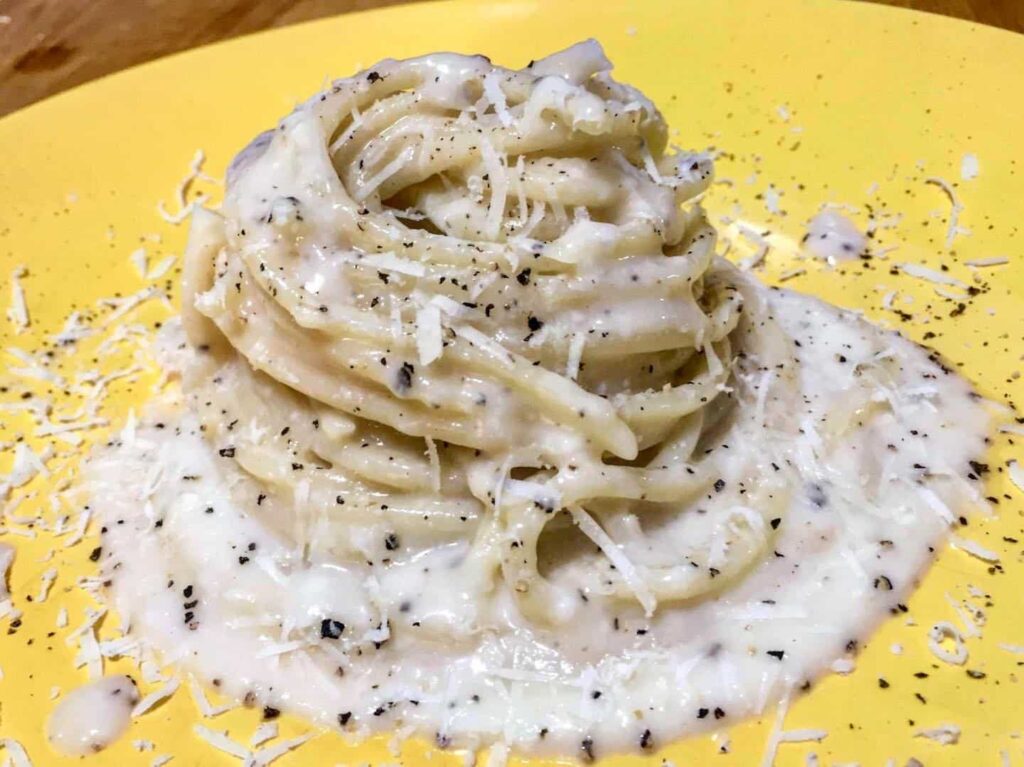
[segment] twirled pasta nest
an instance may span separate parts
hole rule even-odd
[[[456,543],[467,592],[478,596],[505,589],[526,618],[544,626],[568,621],[580,599],[637,599],[649,615],[660,602],[698,597],[723,587],[758,559],[772,533],[767,522],[784,507],[783,483],[750,482],[752,467],[703,455],[708,433],[763,428],[781,406],[763,403],[745,415],[730,407],[735,356],[756,348],[762,365],[786,377],[788,351],[756,295],[715,252],[715,233],[695,200],[711,181],[709,157],[668,149],[665,122],[645,96],[608,76],[610,65],[596,43],[585,43],[516,71],[496,67],[483,57],[445,55],[382,63],[317,95],[249,146],[232,165],[222,212],[197,211],[186,259],[183,321],[199,362],[186,369],[184,387],[212,445],[256,480],[261,492],[238,503],[316,558],[352,563],[407,560],[426,548]],[[423,629],[455,636],[475,629],[481,616],[471,612],[424,622]],[[670,540],[659,541],[657,527],[686,514],[696,521]]]

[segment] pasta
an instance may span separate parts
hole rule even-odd
[[[512,71],[480,57],[446,54],[381,63],[318,94],[244,149],[230,166],[221,210],[196,209],[183,266],[181,322],[162,335],[163,363],[180,377],[181,393],[155,404],[135,430],[93,458],[92,486],[107,524],[104,561],[118,608],[150,642],[240,698],[286,707],[348,732],[405,726],[426,733],[441,747],[492,740],[590,758],[610,750],[651,744],[762,708],[826,668],[906,593],[959,510],[984,504],[964,468],[984,449],[985,414],[967,384],[910,343],[806,297],[767,289],[715,254],[716,234],[698,202],[713,178],[710,157],[669,147],[664,118],[640,91],[614,81],[601,48],[591,40]]]
[[[210,438],[252,475],[275,486],[273,514],[293,539],[337,556],[352,556],[351,531],[358,515],[386,494],[398,536],[434,545],[454,531],[433,521],[438,506],[474,519],[473,546],[462,567],[476,594],[487,594],[499,574],[529,617],[556,624],[571,619],[575,590],[553,584],[538,572],[538,542],[557,511],[580,504],[609,526],[638,513],[642,503],[678,503],[708,488],[719,476],[691,454],[705,425],[729,415],[727,387],[743,308],[755,317],[759,337],[773,332],[755,300],[745,299],[737,271],[714,259],[715,232],[693,200],[711,180],[706,156],[665,152],[666,126],[640,92],[607,77],[608,62],[594,46],[583,44],[518,72],[493,68],[483,57],[382,63],[363,78],[337,84],[317,105],[290,180],[300,182],[273,199],[254,196],[248,178],[259,173],[257,162],[237,162],[223,220],[209,212],[197,220],[189,253],[184,318],[192,345],[209,348],[209,362],[185,384]],[[637,567],[638,584],[660,601],[710,594],[754,561],[767,540],[765,515],[778,516],[780,504],[769,487],[755,515],[732,517],[718,578],[706,562],[706,541],[696,540],[679,565]],[[433,487],[424,439],[440,444],[440,494]],[[563,374],[574,338],[579,340],[578,381]],[[339,494],[348,499],[344,518],[331,517]],[[630,585],[616,582],[610,597],[630,598]],[[792,365],[780,343],[778,365]],[[270,146],[297,138],[283,133]],[[301,201],[316,193],[316,208]]]

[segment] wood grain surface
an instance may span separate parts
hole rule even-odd
[[[396,4],[402,0],[0,0],[0,115],[97,77],[181,50],[248,33],[330,15]],[[877,0],[886,4],[928,11],[1024,32],[1024,0]]]

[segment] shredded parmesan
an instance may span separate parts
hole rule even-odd
[[[441,356],[443,349],[443,345],[440,308],[432,304],[419,309],[416,316],[416,343],[419,361],[421,365],[426,366]]]
[[[582,355],[586,340],[585,334],[581,333],[574,333],[571,338],[568,353],[566,367],[566,376],[572,380],[577,380],[580,369]]]
[[[959,740],[961,733],[960,727],[952,724],[942,724],[934,728],[919,729],[915,731],[914,737],[929,739],[942,745],[955,745]]]
[[[652,616],[657,606],[657,601],[636,568],[621,549],[583,508],[578,506],[570,506],[569,510],[575,523],[583,533],[595,543],[615,567],[620,576],[636,597],[648,617]]]
[[[508,189],[508,176],[505,164],[499,156],[490,141],[482,135],[479,144],[484,166],[487,172],[491,191],[486,222],[486,231],[490,239],[496,240],[500,234],[501,224],[505,215],[505,208]]]
[[[11,304],[7,312],[7,316],[10,322],[15,325],[16,332],[21,333],[30,326],[30,317],[24,291],[20,280],[27,272],[22,265],[12,271],[10,279],[11,289]]]
[[[241,759],[246,760],[248,764],[251,764],[252,755],[250,751],[228,737],[226,732],[220,732],[212,730],[202,725],[196,724],[193,729],[196,735],[218,750]]]
[[[942,285],[954,286],[962,289],[967,290],[969,286],[960,280],[939,271],[934,270],[919,264],[903,263],[898,263],[894,265],[908,275],[937,284]]]
[[[150,693],[143,698],[136,704],[131,713],[132,719],[141,716],[172,696],[177,690],[180,684],[179,680],[176,678],[170,680],[156,690]]]
[[[955,665],[963,665],[967,660],[969,654],[960,631],[951,623],[947,621],[941,621],[934,624],[928,634],[928,648],[940,660]],[[949,640],[953,642],[955,648],[952,652],[946,649],[943,645],[944,640]]]
[[[141,247],[135,250],[130,254],[129,259],[141,278],[142,276],[144,279],[148,271],[148,260],[145,248]]]
[[[0,739],[0,744],[7,752],[14,767],[32,767],[32,762],[23,746],[16,739],[9,738]]]
[[[39,590],[35,598],[35,602],[45,602],[57,576],[57,569],[51,568],[42,573],[41,581]]]
[[[950,201],[951,207],[948,224],[945,245],[947,250],[951,248],[955,239],[958,234],[970,234],[969,230],[959,226],[959,217],[964,209],[958,198],[954,189],[947,181],[938,177],[929,177],[924,180],[926,184],[931,184],[939,187],[946,194]]]
[[[957,536],[951,536],[950,542],[954,547],[963,551],[977,558],[990,563],[1000,561],[1000,555],[997,553],[986,548],[977,542]]]
[[[412,161],[416,151],[413,146],[408,146],[362,185],[356,188],[353,196],[358,202],[362,202],[371,195],[384,183]]]
[[[822,742],[828,735],[828,731],[820,729],[801,729],[780,732],[778,739],[780,743]]]
[[[150,270],[145,275],[145,279],[150,280],[157,280],[164,276],[171,268],[177,260],[177,256],[171,255],[166,257],[159,262]]]
[[[202,716],[206,718],[213,718],[223,713],[237,708],[237,704],[230,703],[214,706],[210,703],[202,688],[192,676],[188,681],[190,692]]]
[[[513,118],[507,107],[507,103],[505,95],[500,86],[499,80],[500,76],[498,72],[491,70],[483,77],[483,91],[485,99],[494,107],[495,112],[503,126],[507,127],[512,124]]]
[[[430,463],[432,488],[435,493],[440,492],[441,486],[441,468],[438,453],[435,442],[430,436],[425,437],[426,450]]]
[[[312,734],[305,734],[259,750],[250,756],[246,761],[244,767],[265,767],[291,751],[299,747],[312,738]]]
[[[960,170],[961,178],[966,181],[972,180],[979,175],[979,162],[976,155],[969,153],[962,156]]]
[[[1004,265],[1009,263],[1009,258],[1004,256],[992,257],[968,260],[964,262],[967,266],[980,268]]]
[[[1024,468],[1015,460],[1011,459],[1007,464],[1008,473],[1012,482],[1020,492],[1024,493]]]
[[[250,746],[256,747],[278,736],[279,729],[277,722],[264,722],[254,732],[250,739]]]

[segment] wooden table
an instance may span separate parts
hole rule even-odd
[[[344,12],[396,4],[402,0],[0,0],[0,115],[95,78],[170,53],[246,33]],[[875,0],[887,4],[935,12],[1024,32],[1024,0]]]

